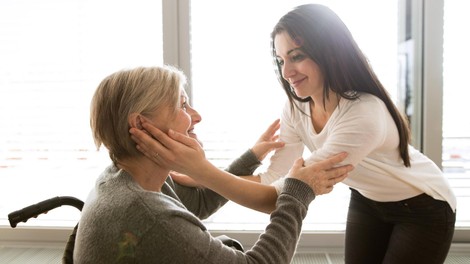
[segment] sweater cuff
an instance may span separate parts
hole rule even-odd
[[[257,168],[261,165],[261,163],[257,158],[255,154],[250,150],[252,149],[248,149],[248,150],[235,160],[227,167],[226,171],[238,176],[243,176],[252,175]]]
[[[293,178],[285,178],[283,189],[282,188],[281,194],[288,194],[294,197],[304,204],[307,208],[311,202],[315,199],[315,194],[313,190],[310,186],[303,182],[297,179]]]

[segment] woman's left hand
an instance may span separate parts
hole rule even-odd
[[[279,135],[276,134],[280,127],[280,120],[278,119],[273,122],[259,138],[255,144],[251,149],[260,162],[266,157],[268,153],[276,149],[281,148],[285,145],[284,142],[279,141]]]
[[[192,175],[192,172],[199,172],[204,169],[204,165],[210,162],[206,160],[204,151],[199,143],[194,139],[171,130],[166,134],[148,122],[143,121],[142,124],[143,130],[135,128],[130,129],[131,138],[137,143],[137,149],[143,153],[147,157],[157,164],[188,175]]]

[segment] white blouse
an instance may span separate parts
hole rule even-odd
[[[425,193],[438,200],[447,201],[455,212],[456,206],[456,198],[447,180],[438,166],[428,158],[410,145],[409,148],[411,167],[405,167],[398,151],[399,135],[395,124],[383,101],[371,94],[361,94],[360,98],[356,100],[341,99],[338,106],[320,133],[315,132],[310,117],[302,113],[297,108],[292,113],[290,103],[286,103],[281,117],[280,140],[286,143],[284,148],[277,150],[271,158],[270,164],[266,172],[260,174],[261,182],[265,184],[273,184],[279,192],[283,184],[283,178],[288,172],[294,161],[303,155],[305,145],[311,153],[309,157],[305,158],[305,164],[323,160],[335,154],[345,151],[350,154],[342,164],[351,164],[356,167],[343,182],[345,184],[357,190],[366,197],[379,202],[398,201]],[[305,113],[310,113],[309,104],[296,102]]]

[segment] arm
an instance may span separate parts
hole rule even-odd
[[[189,175],[209,188],[217,192],[228,199],[250,208],[264,212],[271,212],[274,208],[277,197],[277,193],[273,186],[268,186],[264,185],[237,177],[229,173],[218,169],[205,159],[204,152],[199,144],[195,140],[171,130],[169,132],[170,137],[158,129],[144,121],[143,128],[148,132],[157,140],[153,139],[144,132],[134,128],[130,130],[133,140],[138,143],[137,148],[156,163],[162,165]],[[335,169],[327,171],[332,180],[344,175],[333,174],[339,171]],[[317,189],[314,188],[315,193],[320,194],[327,193],[322,186]],[[343,166],[342,170],[349,167]],[[326,181],[326,176],[321,179]],[[158,152],[158,156],[153,154]]]
[[[312,190],[307,184],[295,179],[289,179],[277,202],[278,206],[271,216],[269,225],[252,248],[244,252],[238,251],[223,245],[220,241],[215,238],[203,227],[201,223],[189,215],[183,215],[178,211],[178,217],[172,217],[170,221],[166,221],[164,228],[157,226],[149,232],[158,234],[158,240],[152,237],[147,240],[155,245],[148,246],[157,250],[146,250],[148,259],[158,259],[163,263],[252,263],[265,264],[280,263],[285,264],[290,263],[295,251],[302,227],[302,221],[307,214],[308,206],[315,196]]]
[[[205,219],[217,211],[221,207],[226,204],[227,200],[226,198],[208,188],[202,187],[199,188],[185,185],[172,181],[171,177],[166,180],[172,187],[177,196],[186,207],[189,210],[201,219]],[[251,150],[248,150],[234,161],[226,170],[230,173],[236,175],[252,174],[257,167],[261,164]],[[189,176],[184,175],[184,177],[192,180]]]
[[[286,183],[286,187],[278,198],[277,209],[272,213],[270,223],[253,247],[245,252],[238,251],[223,245],[219,240],[211,236],[200,221],[191,215],[179,211],[175,213],[169,212],[171,218],[162,225],[154,225],[154,229],[149,232],[156,235],[147,237],[145,242],[149,242],[148,250],[145,250],[145,259],[158,259],[160,263],[248,263],[269,264],[276,263],[285,264],[290,263],[295,251],[302,227],[302,221],[306,215],[308,206],[315,196],[312,190],[307,184],[295,179],[289,179]]]
[[[285,144],[283,148],[276,149],[273,156],[271,157],[269,165],[266,171],[264,171],[258,175],[258,181],[264,184],[270,184],[285,176],[288,172],[295,160],[302,157],[304,149],[304,143],[299,134],[299,130],[303,128],[298,126],[299,122],[298,118],[301,117],[301,113],[296,113],[293,116],[289,102],[286,103],[282,112],[280,126],[280,136],[279,140]]]
[[[280,140],[286,143],[284,148],[276,150],[266,171],[260,174],[261,183],[269,184],[285,175],[296,158],[302,156],[305,144],[312,152],[305,160],[305,164],[311,164],[343,151],[349,154],[343,164],[351,164],[355,166],[376,150],[381,149],[391,153],[396,152],[396,158],[399,159],[397,148],[398,142],[398,135],[393,121],[382,101],[371,95],[365,94],[355,101],[342,100],[334,117],[328,121],[328,125],[322,133],[312,137],[309,128],[310,119],[298,112],[293,115],[288,104],[285,107],[282,114]],[[308,110],[306,105],[304,111]]]
[[[253,175],[254,171],[261,165],[261,161],[263,161],[267,154],[276,149],[284,147],[284,142],[279,141],[279,135],[276,134],[280,127],[280,120],[277,119],[267,128],[252,147],[231,163],[225,170],[237,176],[242,176],[246,179],[249,179],[253,181],[260,182],[259,177]],[[187,186],[198,187],[204,187],[201,185],[188,176],[177,172],[170,172],[170,174],[177,183]]]
[[[171,178],[167,179],[180,200],[187,208],[201,219],[205,219],[215,212],[227,202],[226,198],[208,188],[196,183],[193,179],[186,175],[175,172],[170,172]],[[226,169],[229,173],[239,176],[246,175],[252,175],[261,164],[260,160],[264,159],[269,152],[276,148],[282,147],[283,143],[277,141],[278,136],[275,134],[279,128],[279,120],[275,120],[260,137],[252,148],[247,150],[238,158],[233,161]],[[255,179],[260,179],[258,177],[251,176]]]

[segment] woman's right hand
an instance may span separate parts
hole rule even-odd
[[[344,152],[333,156],[325,160],[314,163],[304,167],[304,160],[301,158],[297,159],[287,175],[287,177],[295,178],[304,182],[309,185],[317,196],[331,192],[334,185],[344,180],[348,176],[348,172],[352,171],[354,167],[351,165],[346,165],[335,167],[338,163],[343,161],[347,156],[347,153]]]

